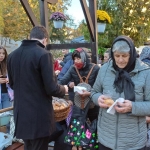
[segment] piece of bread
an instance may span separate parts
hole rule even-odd
[[[105,99],[104,102],[104,103],[110,107],[114,102],[112,99],[108,98],[109,99]]]

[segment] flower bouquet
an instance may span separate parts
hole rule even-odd
[[[61,21],[66,21],[67,19],[67,18],[63,13],[59,12],[55,12],[51,14],[50,19],[50,20]]]
[[[98,32],[103,33],[104,32],[106,27],[106,23],[111,23],[111,19],[107,12],[102,10],[97,10],[97,16],[98,28]]]
[[[111,19],[107,12],[102,10],[97,10],[97,22],[106,23],[111,23]]]
[[[59,12],[55,12],[51,14],[50,19],[51,20],[53,21],[55,29],[56,28],[62,28],[63,26],[63,22],[67,20],[67,18],[63,13]]]

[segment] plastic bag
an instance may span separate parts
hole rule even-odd
[[[7,146],[12,145],[12,137],[8,134],[6,134],[2,132],[0,132],[0,150],[1,150],[5,147],[9,147]]]
[[[17,142],[24,143],[22,139],[16,139],[18,138],[14,137],[15,127],[14,121],[14,117],[12,116],[10,120],[10,135],[12,138],[13,142]]]

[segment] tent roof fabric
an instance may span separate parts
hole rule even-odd
[[[78,37],[77,37],[71,40],[71,43],[86,43],[89,42],[84,39],[84,36],[80,36]]]

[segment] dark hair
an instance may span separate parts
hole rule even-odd
[[[0,64],[0,71],[1,75],[6,76],[7,72],[7,66],[6,62],[7,64],[7,59],[8,55],[6,49],[2,46],[0,46],[0,49],[3,49],[5,53],[5,58],[4,59]]]
[[[41,40],[45,38],[47,38],[48,40],[49,35],[48,37],[48,33],[45,27],[40,25],[38,26],[33,27],[30,33],[30,39],[35,38]]]
[[[82,63],[83,61],[85,65],[84,68],[89,66],[87,65],[90,64],[91,60],[90,61],[90,57],[87,53],[83,48],[77,48],[72,54],[72,59],[75,60],[75,57],[80,58],[82,61]],[[83,53],[84,53],[84,54],[83,55]]]
[[[80,58],[82,58],[80,56],[80,52],[76,50],[72,53],[72,59],[74,60],[75,57]]]

